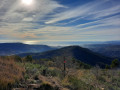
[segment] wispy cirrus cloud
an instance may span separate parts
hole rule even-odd
[[[104,39],[102,37],[101,40],[117,40],[118,40],[120,27],[120,5],[119,7],[120,1],[118,0],[91,0],[80,5],[78,3],[75,7],[75,5],[71,3],[70,5],[65,4],[64,2],[60,3],[62,1],[54,0],[33,0],[33,1],[32,5],[28,6],[23,4],[20,0],[1,0],[0,3],[0,38],[5,39],[21,41],[26,40],[47,40],[67,40],[88,40],[100,40],[100,36],[104,37]],[[75,2],[74,0],[72,1]],[[81,2],[83,1],[78,1]]]
[[[75,27],[77,27],[77,28],[82,28],[82,30],[91,29],[91,28],[97,28],[97,27],[111,27],[111,26],[118,26],[119,27],[120,26],[120,16],[118,15],[117,16],[112,16],[113,17],[105,18],[105,19],[96,20],[97,21],[89,22],[89,23],[79,24],[79,25],[77,25]],[[83,26],[84,26],[84,27]],[[83,27],[83,28],[82,27]]]
[[[103,1],[98,1],[90,2],[81,6],[76,7],[71,9],[70,7],[70,9],[58,14],[52,16],[54,17],[50,20],[45,23],[47,24],[54,23],[64,20],[70,19],[74,19],[75,20],[70,21],[71,23],[81,19],[89,19],[91,20],[98,19],[112,15],[120,13],[120,8],[119,4],[109,4],[107,3],[110,3],[109,0],[101,0]],[[105,4],[108,4],[108,6],[106,8]],[[75,19],[73,18],[77,18]]]
[[[64,6],[60,4],[53,0],[34,0],[34,1],[33,5],[29,6],[29,7],[22,4],[21,0],[10,0],[12,1],[6,0],[2,0],[4,1],[0,1],[0,22],[1,20],[0,25],[0,34],[6,35],[10,36],[11,34],[11,37],[18,37],[20,36],[22,38],[28,35],[28,36],[35,37],[33,34],[35,33],[31,33],[31,34],[25,29],[30,29],[36,27],[37,24],[37,28],[39,23],[35,23],[38,22],[43,23],[43,18],[47,17],[47,14],[54,13],[54,10],[58,8],[63,8]],[[23,35],[19,32],[24,31],[22,30],[27,31],[23,33]],[[41,26],[40,24],[39,26]],[[14,34],[15,33],[17,34]],[[24,34],[25,33],[27,34]]]
[[[55,1],[51,0],[38,0],[40,1],[34,0],[33,6],[32,4],[30,7],[23,5],[22,4],[20,0],[12,0],[10,3],[9,0],[5,0],[2,4],[3,4],[1,8],[1,10],[5,9],[7,10],[4,10],[4,12],[5,13],[4,17],[0,18],[6,21],[12,22],[17,21],[17,22],[20,21],[24,20],[26,18],[33,18],[35,20],[39,20],[47,15],[47,14],[52,13],[53,13],[55,9],[60,7],[64,7],[64,6],[59,4]]]

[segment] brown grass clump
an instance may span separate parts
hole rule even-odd
[[[16,63],[13,57],[0,57],[0,90],[11,89],[9,88],[13,86],[11,85],[13,85],[18,81],[23,78],[23,76],[24,68],[23,68],[16,64]]]

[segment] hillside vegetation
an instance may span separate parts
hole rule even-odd
[[[9,89],[10,90],[13,86],[14,88],[14,85],[18,82],[23,79],[24,72],[25,72],[24,68],[16,64],[15,59],[15,57],[0,57],[0,90],[8,90]]]
[[[12,90],[10,89],[14,88],[14,90],[119,90],[120,88],[120,71],[119,69],[115,69],[119,66],[119,62],[117,59],[111,62],[111,65],[106,65],[106,69],[101,69],[98,65],[94,67],[87,64],[83,62],[77,60],[73,58],[70,60],[67,59],[69,58],[60,57],[56,57],[51,59],[47,59],[33,60],[32,55],[31,57],[30,55],[23,58],[21,58],[17,56],[4,57],[0,57],[0,90]],[[64,74],[64,60],[66,60],[66,67],[65,76]]]

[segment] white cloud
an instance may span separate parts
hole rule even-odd
[[[22,20],[24,21],[33,21],[33,18],[29,17],[27,19],[27,17]]]
[[[51,20],[46,22],[46,24],[49,24],[49,23],[55,23],[55,22],[61,21],[61,20],[66,20],[67,19],[75,18],[75,17],[84,16],[87,13],[88,15],[90,11],[93,11],[95,6],[98,5],[98,3],[96,3],[95,4],[93,2],[92,3],[88,3],[84,5],[75,8],[72,8],[72,9],[70,8],[70,10],[64,11],[64,12],[60,13],[53,16],[53,19],[51,19]],[[88,6],[91,6],[88,8]],[[100,5],[101,3],[99,3]],[[86,8],[87,7],[87,8]]]
[[[55,1],[51,0],[35,0],[36,2],[34,6],[34,4],[30,6],[21,5],[23,4],[19,1],[17,0],[15,1],[17,2],[12,3],[11,4],[9,0],[5,0],[7,3],[8,1],[10,5],[9,5],[4,2],[2,4],[5,6],[2,6],[0,10],[3,10],[5,8],[7,9],[5,13],[6,13],[4,17],[1,18],[8,21],[14,22],[14,19],[16,22],[18,18],[18,22],[20,18],[21,21],[23,18],[27,18],[28,16],[32,18],[34,18],[34,20],[38,20],[39,18],[39,20],[44,17],[48,14],[54,12],[55,9],[61,7],[65,7],[59,4]],[[33,17],[34,16],[36,17]]]
[[[109,2],[109,0],[101,0],[103,1],[98,0],[93,2],[92,1],[83,5],[75,7],[70,7],[66,8],[67,6],[62,5],[57,2],[57,0],[34,0],[34,3],[30,6],[23,5],[20,0],[1,0],[0,3],[0,36],[3,35],[6,37],[10,37],[13,39],[18,39],[23,40],[21,39],[36,40],[81,40],[88,39],[91,37],[96,37],[96,35],[100,36],[105,35],[113,35],[111,34],[116,35],[118,36],[120,21],[119,15],[111,16],[120,12],[120,8],[119,4],[107,6],[103,5]],[[80,20],[89,20],[90,22],[80,24],[78,23],[74,25],[68,25],[73,23]],[[114,33],[114,28],[112,28],[109,30],[103,27],[110,27],[116,27],[115,31]],[[66,21],[67,22],[58,22],[64,20],[68,20],[71,19],[70,22]],[[65,10],[59,10],[59,8],[65,8]],[[112,33],[106,33],[110,31]],[[65,25],[67,26],[63,26],[64,25]]]
[[[75,20],[80,20],[81,18],[85,19],[89,19],[93,20],[91,19],[96,19],[104,17],[111,15],[113,15],[119,13],[120,13],[120,8],[119,4],[114,4],[116,5],[112,4],[105,7],[105,3],[106,4],[110,3],[109,0],[105,1],[107,0],[102,0],[104,1],[96,1],[85,4],[81,6],[76,7],[71,9],[70,7],[70,9],[55,15],[53,15],[53,18],[45,23],[48,24],[49,24],[58,22],[64,20],[78,18],[67,23],[71,23],[77,21]],[[65,24],[67,24],[66,22]]]
[[[118,15],[116,16],[115,16],[103,19],[91,22],[82,24],[75,26],[76,28],[84,30],[88,30],[93,28],[104,27],[110,27],[115,26],[113,27],[118,26],[119,28],[120,24],[120,16]],[[82,26],[85,26],[83,29]]]
[[[91,16],[93,17],[89,17],[93,19],[100,18],[107,16],[112,15],[119,13],[120,13],[120,5],[117,5],[109,8],[107,8],[103,10],[101,10],[97,12],[94,12],[96,13]]]
[[[20,1],[22,0],[2,0],[4,1],[0,1],[0,21],[1,19],[0,24],[0,34],[3,35],[14,37],[17,37],[22,38],[26,36],[28,36],[35,37],[34,33],[30,33],[29,31],[32,31],[28,29],[33,28],[37,26],[38,27],[42,26],[40,25],[38,26],[39,23],[31,23],[31,21],[36,22],[43,22],[43,18],[48,16],[47,15],[47,14],[54,13],[54,10],[58,8],[64,7],[64,6],[53,0],[34,0],[34,3],[33,4],[28,6],[29,5],[22,5],[24,4]],[[22,31],[24,31],[25,30],[24,34]]]

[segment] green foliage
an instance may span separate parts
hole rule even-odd
[[[29,79],[29,75],[27,74],[25,74],[24,78],[25,80]]]
[[[40,64],[35,64],[29,63],[25,63],[26,70],[27,69],[32,69],[36,68],[39,69],[41,67]]]
[[[33,59],[31,55],[27,55],[25,58],[26,61],[31,62],[33,61]]]
[[[15,56],[15,60],[18,62],[22,62],[22,58],[19,56]]]
[[[26,74],[30,76],[31,78],[31,75],[34,79],[34,77],[40,75],[38,74],[43,74],[43,70],[47,69],[48,68],[43,65],[30,63],[31,62],[26,62],[25,64]]]
[[[43,70],[47,69],[47,67],[43,65],[41,65],[39,70],[42,72]]]
[[[26,71],[27,74],[34,75],[40,73],[40,68],[42,67],[38,64],[29,63],[25,63],[25,67]]]
[[[92,66],[88,64],[82,62],[78,60],[77,62],[78,64],[78,68],[88,69],[92,68]]]
[[[97,79],[102,82],[106,82],[105,78],[103,76],[99,76]]]
[[[77,61],[76,60],[75,58],[72,58],[72,62],[73,64]]]
[[[47,66],[52,67],[50,66],[54,66],[54,62],[52,61],[47,61]]]
[[[89,90],[93,89],[93,86],[92,86],[88,84],[87,84],[81,80],[80,81],[77,77],[73,76],[68,76],[68,80],[71,84],[71,86],[72,90]]]
[[[61,73],[62,74],[60,70],[54,69],[48,69],[47,74],[50,76],[56,77],[55,76],[61,77]]]
[[[110,69],[110,66],[106,64],[105,69]]]
[[[120,65],[120,61],[118,59],[114,59],[111,64],[111,68],[115,68],[119,66]]]

